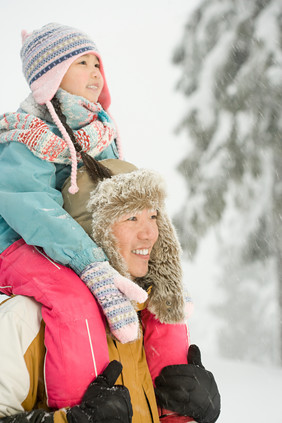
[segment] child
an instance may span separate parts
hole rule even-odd
[[[24,74],[33,93],[22,103],[17,113],[7,113],[0,117],[0,159],[2,175],[0,185],[0,241],[1,291],[7,294],[19,294],[33,297],[42,304],[42,314],[46,326],[45,333],[46,355],[45,366],[46,386],[49,407],[58,408],[78,403],[92,379],[103,371],[109,361],[104,326],[104,316],[89,290],[82,281],[99,278],[101,291],[112,290],[114,294],[111,304],[112,313],[107,313],[109,304],[98,300],[114,335],[123,343],[136,339],[138,328],[137,315],[129,299],[141,302],[146,301],[147,293],[132,282],[118,274],[110,265],[105,254],[64,209],[61,188],[65,180],[71,175],[70,195],[77,192],[76,177],[77,166],[94,167],[96,173],[107,173],[107,169],[97,165],[96,160],[120,157],[120,146],[116,128],[108,112],[111,101],[101,57],[95,45],[88,36],[73,28],[53,23],[44,26],[30,34],[23,32],[23,45],[21,51]],[[97,350],[92,344],[93,335],[100,340]]]

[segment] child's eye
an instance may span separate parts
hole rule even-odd
[[[86,60],[82,60],[78,62],[80,63],[78,64],[86,65],[87,64]]]
[[[95,67],[100,69],[100,63],[96,63],[95,66]]]

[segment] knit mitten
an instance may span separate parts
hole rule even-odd
[[[142,304],[147,298],[147,293],[140,287],[132,281],[122,276],[106,261],[104,262],[96,262],[89,265],[84,269],[80,276],[83,281],[88,287],[98,301],[107,319],[112,334],[122,343],[133,341],[138,338],[138,333],[139,325],[137,313],[130,301],[131,299]]]

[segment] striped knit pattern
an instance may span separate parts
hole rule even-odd
[[[57,163],[66,164],[71,164],[70,151],[66,146],[66,142],[60,137],[54,134],[49,128],[47,124],[38,118],[33,116],[20,113],[10,113],[12,114],[2,115],[0,121],[0,143],[13,141],[23,143],[28,147],[33,154],[41,159]],[[114,128],[109,124],[104,125],[103,123],[97,120],[79,130],[74,132],[76,140],[82,147],[84,151],[94,157],[101,153],[114,140],[115,132]]]
[[[62,164],[71,164],[70,150],[66,146],[66,141],[61,137],[54,134],[45,121],[30,114],[22,113],[11,113],[0,116],[0,143],[4,143],[13,141],[23,143],[28,147],[33,154],[41,159]],[[60,89],[57,94],[68,123],[73,130],[76,140],[81,146],[83,150],[93,157],[95,157],[108,147],[114,140],[116,135],[116,131],[109,117],[99,104],[92,104],[83,98],[72,95]],[[78,154],[78,160],[81,161],[80,155]],[[80,128],[75,131],[74,128]]]
[[[20,53],[23,65],[23,72],[28,83],[30,85],[47,72],[57,65],[70,58],[85,52],[92,51],[99,53],[94,42],[89,39],[87,35],[71,27],[51,23],[42,27],[41,29],[35,31],[27,37],[23,45]]]
[[[118,277],[122,277],[110,266],[108,262],[95,262],[86,267],[86,268],[80,276],[98,301],[106,317],[112,334],[122,343],[133,341],[138,338],[138,330],[139,326],[137,313],[131,303],[124,294],[117,289],[114,283],[114,278]]]

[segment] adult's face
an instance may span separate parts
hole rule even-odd
[[[148,271],[148,264],[151,251],[158,237],[157,212],[145,209],[141,213],[135,214],[125,215],[112,225],[112,230],[117,242],[117,248],[127,264],[129,272],[132,277],[143,277]]]

